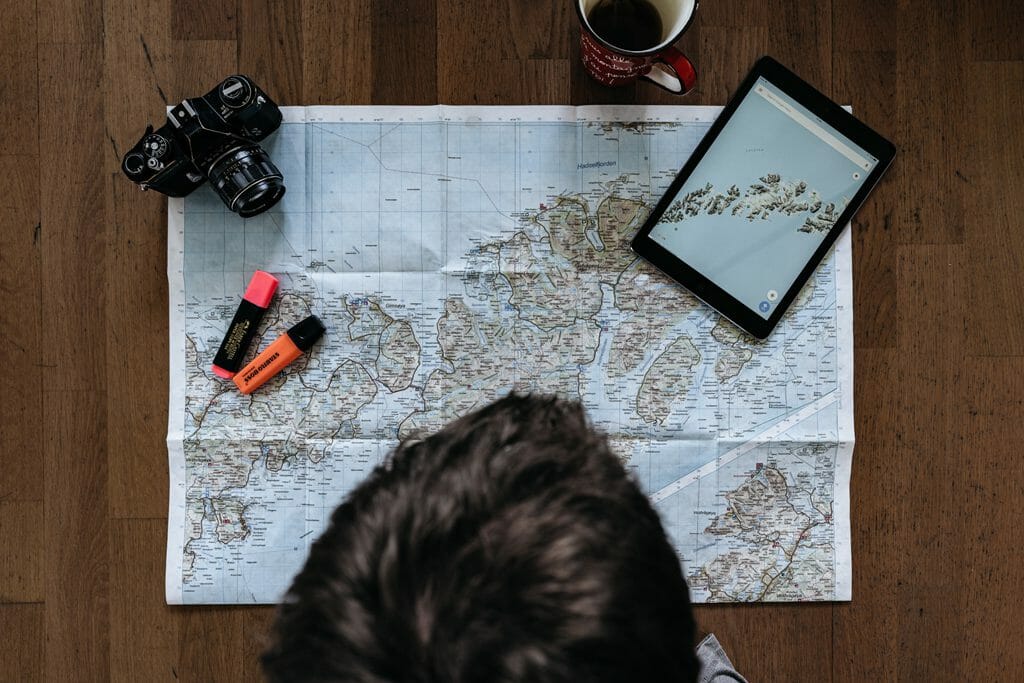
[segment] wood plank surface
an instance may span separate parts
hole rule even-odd
[[[45,635],[45,676],[47,680],[104,680],[109,678],[109,544],[108,471],[109,465],[107,382],[107,275],[110,177],[104,171],[110,143],[104,129],[102,42],[69,42],[48,45],[39,58],[40,115],[39,120],[43,322],[47,326],[43,351],[42,450],[45,464],[44,497]],[[68,137],[67,122],[75,120],[75,135]],[[71,153],[72,140],[84,141]]]
[[[45,638],[43,621],[45,606],[41,603],[28,604],[0,603],[0,632],[5,634],[6,642],[0,650],[0,680],[24,683],[33,683],[45,681],[43,654]]]
[[[854,221],[856,449],[851,489],[855,587],[852,603],[698,607],[702,630],[714,632],[750,681],[1024,681],[1019,512],[1024,469],[1018,456],[1024,436],[1024,313],[1019,283],[1024,267],[1024,42],[1024,10],[1016,0],[772,0],[706,1],[680,44],[700,71],[697,92],[680,99],[645,83],[610,90],[591,81],[580,63],[575,13],[570,0],[500,0],[487,6],[464,0],[7,0],[0,26],[0,338],[0,547],[0,681],[141,680],[220,681],[259,680],[258,658],[273,611],[269,607],[175,608],[163,603],[167,500],[167,345],[166,200],[156,192],[141,193],[118,173],[120,156],[169,103],[204,93],[229,72],[249,73],[281,104],[378,104],[724,103],[755,58],[772,53],[894,140],[901,152],[893,168]]]

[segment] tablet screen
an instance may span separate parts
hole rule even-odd
[[[880,161],[764,78],[759,78],[651,231],[650,238],[767,320],[851,200]]]

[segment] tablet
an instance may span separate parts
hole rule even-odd
[[[896,154],[893,145],[773,59],[765,57],[760,60],[721,113],[632,241],[632,249],[754,337],[766,339]]]

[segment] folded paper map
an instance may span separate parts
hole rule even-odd
[[[430,431],[511,391],[553,393],[581,401],[662,515],[696,602],[850,600],[851,578],[848,489],[853,443],[850,238],[844,234],[767,342],[755,342],[629,251],[630,239],[720,110],[706,107],[579,107],[466,108],[440,107],[284,107],[285,123],[264,145],[284,174],[288,194],[272,211],[246,221],[228,211],[207,186],[169,205],[170,361],[171,392],[168,441],[171,482],[166,575],[166,599],[172,603],[269,603],[279,600],[335,507],[403,438]],[[249,352],[251,356],[307,314],[319,315],[329,330],[314,349],[249,397],[214,375],[209,367],[247,281],[256,269],[271,271],[281,284]],[[774,211],[824,209],[796,190],[814,179],[776,178],[770,168],[757,170]],[[677,208],[692,215],[721,213],[731,185],[723,184]],[[738,199],[728,210],[764,210],[760,196]]]

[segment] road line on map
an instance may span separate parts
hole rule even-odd
[[[744,443],[728,451],[714,460],[683,476],[658,490],[650,496],[651,501],[655,503],[662,501],[703,477],[709,475],[716,470],[738,458],[764,442],[769,441],[807,418],[839,400],[835,392],[831,393],[816,400],[791,414],[778,423]]]

